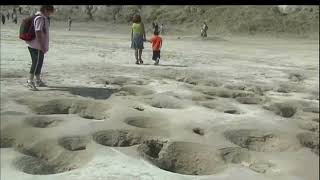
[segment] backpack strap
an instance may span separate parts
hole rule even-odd
[[[40,14],[34,15],[34,17],[33,17],[33,27],[35,27],[35,21],[36,21],[36,19],[37,19],[39,18],[42,17],[44,21],[44,23],[45,23],[45,20],[44,17],[41,16]],[[46,29],[45,29],[45,26],[43,28],[43,32],[46,33]],[[44,24],[45,25],[45,24]]]

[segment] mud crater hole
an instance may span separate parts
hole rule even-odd
[[[126,95],[141,96],[146,95],[150,95],[154,93],[154,91],[148,88],[134,85],[126,85],[119,89],[119,91],[124,93]]]
[[[16,138],[14,134],[16,132],[14,128],[6,127],[5,127],[0,130],[0,148],[10,148],[14,146],[16,142]]]
[[[96,102],[93,100],[85,100],[65,99],[55,99],[57,100],[52,100],[42,103],[39,105],[31,105],[31,108],[38,114],[44,115],[53,114],[77,114],[81,117],[88,119],[95,119],[99,120],[104,119],[107,117],[106,111],[111,108],[105,104],[100,102]]]
[[[236,107],[232,105],[222,101],[207,101],[209,102],[204,102],[200,103],[202,106],[210,109],[214,109],[220,112],[226,113],[229,114],[241,114],[240,110]]]
[[[99,131],[93,134],[93,140],[99,144],[106,146],[119,147],[126,147],[136,145],[141,143],[142,139],[141,135],[137,131],[131,130],[102,130],[104,131]]]
[[[87,162],[89,157],[86,152],[80,154],[65,150],[63,151],[55,142],[56,140],[51,139],[32,144],[24,142],[16,145],[15,149],[25,155],[18,158],[14,161],[14,166],[18,169],[28,174],[39,175],[44,175],[55,174],[73,170],[78,168]],[[62,141],[65,148],[70,148],[70,139],[68,142]],[[64,140],[64,138],[61,139]]]
[[[16,167],[16,168],[28,174],[37,175],[44,175],[55,174],[65,172],[74,169],[73,167],[66,167],[49,163],[48,161],[33,157],[29,156],[24,156],[20,158],[14,163]]]
[[[9,148],[13,146],[15,142],[16,139],[15,138],[10,136],[6,134],[3,134],[1,131],[0,146],[2,148]]]
[[[225,168],[225,162],[222,157],[219,151],[216,151],[211,148],[201,144],[186,142],[172,142],[156,140],[145,140],[138,148],[138,150],[143,157],[147,159],[153,164],[158,167],[164,170],[176,173],[190,175],[205,175],[214,174],[221,171]]]
[[[88,144],[89,144],[90,140],[88,137],[82,136],[72,136],[68,137],[64,137],[59,139],[58,141],[59,145],[70,151],[77,151],[84,150],[86,149]]]
[[[292,103],[286,102],[284,103],[274,103],[267,106],[264,106],[265,109],[272,111],[276,114],[281,116],[284,117],[289,118],[295,115],[297,111],[297,105],[296,105]]]
[[[281,152],[286,150],[292,148],[296,147],[297,143],[294,139],[289,138],[273,132],[263,130],[251,129],[241,129],[239,130],[230,130],[225,132],[224,135],[228,140],[235,144],[240,146],[240,147],[248,149],[253,151],[266,152]]]
[[[182,101],[177,98],[173,96],[162,94],[157,94],[150,100],[147,102],[153,107],[159,108],[174,109],[180,109],[184,108],[184,105]]]
[[[319,155],[319,133],[311,133],[307,132],[305,133],[301,133],[297,135],[297,137],[302,145],[306,147],[311,149],[312,151],[313,152]]]
[[[132,116],[134,117],[130,117],[126,118],[124,122],[132,126],[143,128],[150,128],[163,126],[165,125],[167,121],[163,119],[157,118],[153,118],[145,116]]]
[[[42,128],[46,128],[55,127],[60,123],[64,121],[60,119],[55,117],[41,116],[33,116],[31,117],[27,117],[25,120],[26,123],[33,127]]]

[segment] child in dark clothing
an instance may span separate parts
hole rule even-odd
[[[2,24],[5,24],[6,19],[5,15],[1,13],[1,16]]]
[[[156,61],[155,62],[154,65],[158,65],[159,64],[160,56],[160,50],[162,46],[162,39],[159,35],[159,31],[154,31],[154,36],[149,40],[145,40],[147,41],[151,43],[152,43],[153,55],[152,60]]]

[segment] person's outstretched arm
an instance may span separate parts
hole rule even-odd
[[[146,39],[146,37],[144,25],[145,24],[141,23],[143,36],[143,39]]]
[[[133,39],[133,29],[131,29],[131,42]]]

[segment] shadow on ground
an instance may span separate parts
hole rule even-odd
[[[150,65],[154,66],[158,66],[171,67],[189,67],[185,65],[172,65],[166,64],[168,65],[162,64],[155,65],[153,64],[139,64],[141,65],[152,66]]]
[[[67,91],[72,94],[74,95],[78,95],[84,97],[90,97],[96,99],[108,99],[112,94],[113,93],[114,93],[118,90],[102,88],[84,87],[69,87],[53,86],[49,86],[47,90],[48,91]]]
[[[176,39],[183,40],[197,40],[195,41],[200,40],[209,41],[224,42],[229,41],[221,37],[216,36],[200,37],[200,34],[199,36],[179,37]]]

